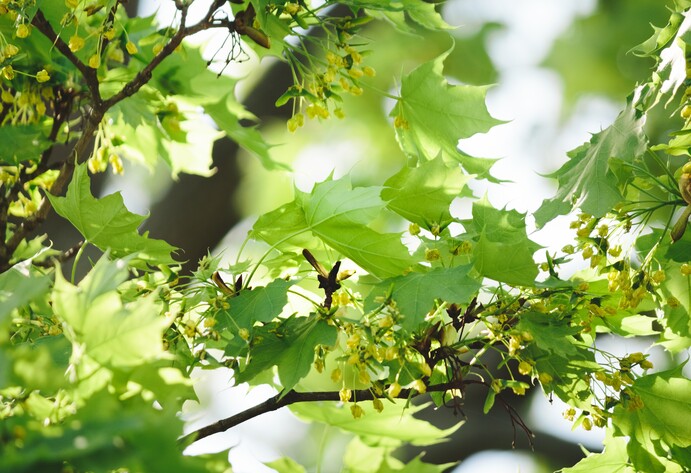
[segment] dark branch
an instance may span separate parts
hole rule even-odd
[[[327,392],[297,392],[292,390],[284,395],[278,394],[264,402],[239,413],[199,429],[184,436],[179,439],[180,444],[187,445],[217,433],[223,432],[238,425],[265,413],[271,412],[295,403],[322,401],[340,401],[339,391]],[[469,380],[454,382],[428,386],[427,392],[443,392],[462,388],[469,384],[487,384],[480,381]],[[352,392],[355,401],[371,401],[377,397],[369,390],[360,390]],[[409,399],[421,394],[412,389],[403,389],[396,397],[400,399]]]

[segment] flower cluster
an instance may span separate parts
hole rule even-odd
[[[358,46],[352,45],[351,41],[359,26],[358,21],[347,17],[335,25],[335,37],[330,36],[330,40],[319,45],[325,51],[323,57],[317,57],[301,49],[288,57],[296,82],[278,102],[283,104],[292,98],[294,102],[293,116],[287,122],[289,131],[294,132],[305,123],[305,116],[309,119],[327,119],[333,115],[340,119],[346,115],[340,105],[344,93],[359,97],[364,91],[360,80],[365,77],[373,77],[377,74],[373,67],[363,64],[363,56],[367,53]],[[308,57],[308,66],[296,58],[298,54]]]

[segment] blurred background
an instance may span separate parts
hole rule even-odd
[[[566,153],[612,122],[637,80],[644,80],[653,64],[628,52],[652,34],[651,24],[662,27],[668,20],[670,0],[450,0],[439,7],[448,23],[453,25],[454,47],[444,66],[449,83],[494,84],[487,97],[489,112],[508,123],[459,144],[463,150],[476,156],[500,158],[492,174],[509,182],[499,186],[480,182],[473,186],[478,196],[487,193],[493,205],[531,212],[555,190],[554,183],[543,177],[566,161]],[[103,195],[121,190],[129,210],[150,216],[143,229],[181,248],[188,272],[207,251],[232,259],[257,215],[291,200],[293,186],[306,190],[333,172],[336,178],[350,172],[354,185],[375,185],[398,170],[405,163],[387,118],[393,103],[377,91],[396,91],[396,78],[452,47],[448,37],[440,35],[402,35],[386,24],[374,24],[363,34],[372,40],[372,50],[366,61],[378,72],[363,96],[344,101],[346,119],[311,122],[291,135],[284,124],[291,113],[290,104],[277,110],[273,103],[291,83],[289,69],[278,61],[251,59],[224,72],[241,78],[239,98],[260,120],[260,129],[272,147],[272,158],[293,167],[294,173],[265,169],[258,160],[226,139],[214,145],[214,165],[218,170],[211,179],[184,175],[172,182],[165,171],[151,173],[127,163],[125,176],[103,176],[96,180],[94,192]],[[556,399],[551,404],[537,388],[526,397],[511,400],[534,432],[534,454],[522,432],[516,432],[516,449],[511,449],[514,436],[509,416],[497,406],[486,416],[482,414],[483,394],[469,395],[464,410],[467,421],[446,444],[427,449],[425,461],[439,463],[461,461],[454,473],[478,471],[537,473],[575,464],[583,455],[581,445],[590,452],[601,449],[602,431],[571,431],[571,423],[561,418],[564,407]],[[285,409],[256,419],[193,446],[189,453],[228,449],[236,473],[272,471],[260,464],[288,454],[322,473],[339,471],[347,438],[334,429],[304,425]],[[269,389],[230,388],[231,372],[223,370],[197,374],[205,380],[199,393],[200,403],[185,413],[192,429],[238,412],[275,394]],[[531,236],[542,245],[555,250],[571,242],[567,219]],[[174,9],[173,1],[129,0],[127,9],[140,15],[156,14],[165,24]],[[79,237],[69,233],[57,218],[47,230],[58,248],[69,248]],[[451,410],[425,410],[422,415],[443,428],[455,423]],[[200,39],[212,54],[220,40],[208,35]],[[653,118],[648,124],[649,135],[666,134]],[[637,347],[620,345],[611,351],[637,351]],[[459,203],[456,214],[466,218],[466,209]],[[408,459],[421,452],[412,450],[400,454]],[[209,2],[196,0],[202,9]]]

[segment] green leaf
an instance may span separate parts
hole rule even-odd
[[[137,229],[146,217],[130,213],[125,206],[120,192],[95,200],[90,191],[90,181],[85,163],[76,166],[73,177],[65,197],[58,197],[47,194],[57,213],[70,221],[86,240],[102,250],[110,250],[116,258],[132,255],[151,264],[170,264],[176,262],[170,255],[175,248],[162,240],[151,239],[138,233]]]
[[[608,437],[604,443],[604,451],[601,453],[591,453],[572,467],[562,469],[560,473],[635,473],[636,471],[630,465],[626,448],[627,440],[623,438],[616,438]]]
[[[73,345],[73,363],[79,363],[81,355],[87,355],[101,365],[116,368],[133,367],[163,357],[162,335],[168,323],[159,313],[158,299],[155,294],[124,304],[115,289],[128,276],[127,268],[123,260],[109,261],[105,254],[77,287],[69,283],[57,271],[53,297],[55,312],[58,318],[67,326],[64,332]]]
[[[473,203],[472,214],[472,221],[464,223],[467,229],[472,230],[479,235],[477,243],[473,249],[476,270],[483,276],[499,281],[517,285],[533,285],[539,271],[533,259],[533,253],[541,247],[528,239],[525,222],[525,215],[513,210],[497,209],[493,208],[486,197]]]
[[[467,172],[476,174],[483,179],[489,177],[490,161],[473,158],[459,151],[457,146],[459,139],[468,138],[477,133],[483,133],[502,122],[492,117],[487,110],[485,102],[487,87],[467,85],[454,86],[449,84],[442,74],[444,60],[449,55],[450,50],[437,58],[418,67],[402,79],[400,98],[390,115],[401,121],[401,125],[396,127],[396,135],[401,149],[415,160],[431,160],[442,154],[445,158],[459,161]]]
[[[577,353],[579,344],[573,336],[581,332],[582,328],[570,326],[568,318],[559,316],[556,314],[551,314],[536,312],[523,312],[520,316],[519,322],[515,328],[520,331],[525,331],[531,334],[533,338],[533,342],[543,350],[550,353],[562,356],[567,358]]]
[[[297,317],[293,316],[280,322],[276,322],[257,329],[253,338],[249,362],[244,370],[236,374],[236,382],[240,383],[248,381],[273,366],[277,366],[279,379],[284,389],[282,393],[287,393],[305,376],[309,373],[315,356],[315,346],[320,345],[331,346],[335,344],[337,337],[337,329],[316,316],[304,317]]]
[[[51,281],[48,276],[35,273],[31,268],[30,261],[17,264],[0,275],[0,324],[9,316],[14,309],[20,307],[41,296],[47,292]]]
[[[264,287],[241,290],[237,297],[228,299],[230,308],[219,313],[217,319],[220,328],[227,328],[234,332],[241,328],[250,329],[257,322],[269,322],[279,315],[287,302],[287,290],[294,283],[283,279],[276,279]]]
[[[623,175],[616,175],[615,168],[621,174],[622,170],[621,163],[631,163],[641,158],[647,147],[647,140],[643,131],[644,118],[629,101],[628,105],[620,114],[612,125],[592,137],[589,143],[582,145],[568,153],[569,159],[561,168],[549,177],[557,178],[559,187],[557,193],[553,198],[545,200],[535,214],[536,222],[539,228],[558,215],[567,213],[574,208],[580,208],[584,213],[600,218],[613,209],[615,205],[623,200],[623,189],[629,178],[631,170],[625,167]]]
[[[295,200],[261,217],[253,227],[252,236],[264,240],[280,249],[293,251],[297,248],[317,248],[307,232],[311,233],[329,246],[350,259],[377,278],[384,278],[398,275],[411,268],[415,263],[402,243],[400,233],[381,233],[369,227],[370,222],[375,219],[384,208],[384,204],[379,195],[381,191],[380,187],[352,188],[347,179],[335,180],[329,180],[315,184],[311,193],[298,192]]]
[[[665,450],[663,446],[685,448],[691,446],[691,432],[688,427],[691,423],[691,381],[682,375],[683,364],[670,370],[640,377],[626,390],[627,394],[623,402],[615,407],[612,419],[616,436],[630,436],[627,449],[635,468],[640,471],[666,471],[664,454],[658,453]]]
[[[391,287],[392,289],[391,296],[402,316],[401,325],[405,330],[412,332],[423,322],[428,312],[433,308],[435,299],[439,299],[452,303],[464,304],[470,301],[481,286],[479,282],[468,275],[470,267],[466,265],[453,268],[438,268],[425,273],[414,273],[385,280],[377,285],[367,297],[366,309],[371,310],[377,306],[376,299],[387,295]]]
[[[79,471],[110,471],[120,469],[130,471],[167,471],[185,473],[209,473],[207,459],[181,455],[176,439],[182,432],[182,422],[174,411],[159,410],[152,403],[136,396],[129,399],[120,399],[116,395],[102,391],[94,396],[66,424],[39,426],[35,421],[22,427],[27,433],[20,449],[12,442],[7,443],[0,458],[0,471],[11,471],[15,473],[63,471],[65,460]]]
[[[379,413],[372,407],[370,402],[362,402],[358,404],[364,411],[362,418],[354,419],[348,405],[339,405],[335,403],[325,403],[295,404],[290,406],[291,411],[302,419],[314,421],[337,427],[347,432],[353,433],[365,439],[368,444],[389,443],[408,442],[418,446],[431,445],[450,435],[462,425],[463,421],[448,429],[442,430],[425,421],[417,419],[412,415],[424,408],[429,404],[412,406],[405,400],[395,400],[391,402],[386,402],[383,412]]]
[[[434,4],[413,0],[382,1],[372,0],[346,0],[341,3],[355,9],[364,8],[368,10],[368,14],[376,17],[375,11],[379,13],[393,24],[400,30],[404,32],[412,32],[411,28],[405,24],[406,15],[414,22],[423,27],[432,30],[444,30],[452,28],[443,19],[441,15],[436,11]]]
[[[424,162],[415,168],[406,167],[390,178],[384,184],[384,188],[381,192],[381,198],[387,202],[387,207],[410,221],[429,229],[435,224],[444,227],[450,223],[452,219],[449,208],[454,198],[462,196],[471,196],[472,192],[465,185],[471,178],[463,174],[457,164],[451,168],[445,165],[442,158],[438,157],[430,161]]]
[[[0,164],[5,165],[11,165],[15,166],[24,161],[31,160],[38,161],[42,152],[51,145],[51,141],[47,138],[47,130],[46,126],[39,124],[15,125],[4,124],[0,129],[0,143],[5,143],[5,146],[0,146]],[[13,145],[7,146],[8,142]]]

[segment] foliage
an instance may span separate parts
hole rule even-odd
[[[187,18],[194,1],[176,0],[176,18],[163,29],[150,18],[128,18],[119,0],[47,2],[8,0],[0,2],[1,131],[0,176],[0,471],[229,471],[226,455],[189,457],[180,453],[188,444],[280,407],[290,406],[299,418],[336,427],[353,435],[342,469],[353,472],[442,471],[417,457],[406,465],[392,454],[402,444],[429,445],[443,441],[456,428],[440,429],[412,416],[421,408],[408,401],[428,392],[435,404],[461,410],[467,396],[482,394],[486,413],[499,401],[530,438],[531,431],[504,397],[537,388],[570,404],[564,417],[585,429],[607,427],[605,450],[564,471],[685,471],[689,469],[691,387],[681,363],[659,372],[642,352],[616,356],[599,348],[599,336],[638,337],[677,356],[691,341],[691,231],[686,229],[691,207],[691,109],[687,52],[691,10],[680,0],[668,23],[634,51],[656,63],[649,79],[636,85],[617,121],[568,154],[569,160],[554,174],[559,190],[534,213],[539,227],[566,213],[572,215],[575,241],[538,265],[533,257],[542,248],[530,239],[525,214],[495,207],[469,190],[467,183],[482,178],[501,185],[491,174],[492,161],[459,151],[457,141],[501,124],[485,108],[486,85],[450,85],[443,70],[452,48],[397,78],[401,90],[390,96],[372,86],[375,70],[367,63],[368,43],[362,31],[371,20],[384,21],[407,34],[447,36],[448,27],[433,4],[421,0],[325,2],[313,8],[302,2],[214,2],[195,24]],[[403,166],[378,185],[354,187],[348,177],[326,179],[307,191],[295,190],[293,200],[259,217],[247,238],[265,244],[264,256],[225,267],[214,257],[203,258],[194,274],[180,274],[175,247],[137,231],[144,217],[129,212],[118,193],[97,199],[91,192],[91,175],[109,169],[122,174],[130,161],[153,168],[163,161],[174,178],[180,173],[210,174],[212,142],[225,134],[253,154],[269,169],[285,169],[256,127],[244,125],[255,118],[235,100],[236,81],[210,71],[202,52],[185,39],[207,29],[225,32],[227,46],[216,53],[226,65],[252,54],[276,56],[290,65],[294,82],[276,102],[293,106],[287,129],[295,132],[309,119],[342,118],[344,95],[380,94],[395,101],[390,115]],[[182,403],[196,400],[192,370],[231,367],[234,384],[271,385],[277,396],[239,414],[183,436]],[[54,249],[41,227],[51,209],[69,222],[83,237],[67,250]],[[660,144],[646,136],[646,117],[661,107],[682,117],[682,125]],[[87,245],[104,251],[78,281],[76,267]],[[470,204],[473,218],[461,221],[449,209],[457,198]],[[306,471],[292,458],[269,463],[275,471]],[[567,278],[560,266],[582,258],[589,268]],[[351,14],[340,16],[329,9],[340,2]],[[202,113],[211,118],[220,131],[198,118]]]

